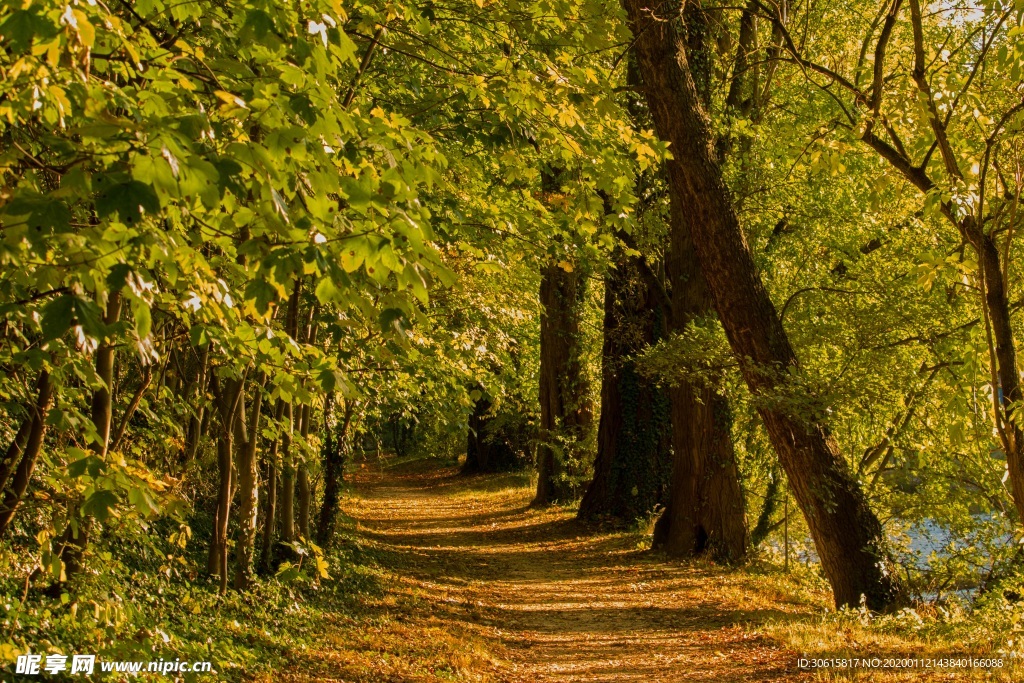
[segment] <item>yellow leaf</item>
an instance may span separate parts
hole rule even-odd
[[[247,106],[244,100],[231,93],[221,90],[216,90],[214,94],[226,104],[246,108]]]
[[[566,272],[573,272],[573,268],[572,264],[568,262],[563,260],[558,263],[558,266],[562,268]]]

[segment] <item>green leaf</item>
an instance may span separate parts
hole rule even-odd
[[[160,203],[152,187],[136,180],[127,182],[116,184],[103,192],[96,198],[96,208],[99,215],[105,218],[110,218],[116,214],[122,222],[128,225],[138,224],[146,214],[157,214],[160,210]]]
[[[160,512],[160,508],[157,504],[148,490],[143,487],[135,487],[129,490],[128,498],[130,503],[144,516],[148,517],[157,516]]]
[[[31,9],[20,9],[13,12],[0,26],[0,39],[15,53],[28,51],[34,39],[47,40],[58,33],[57,27],[37,14]]]
[[[83,515],[92,516],[102,522],[111,516],[111,511],[119,502],[119,497],[113,492],[105,489],[94,491],[89,497],[82,506],[81,510]]]
[[[51,341],[59,338],[64,335],[73,324],[75,307],[75,297],[71,295],[63,295],[51,301],[44,307],[42,312],[41,327],[43,342]]]
[[[369,239],[365,236],[359,236],[345,240],[343,244],[341,256],[341,263],[342,267],[345,271],[350,273],[356,271],[366,260],[373,250],[373,245]]]
[[[141,340],[149,336],[152,326],[152,316],[150,307],[145,301],[139,300],[133,300],[133,310],[136,326],[136,332]]]

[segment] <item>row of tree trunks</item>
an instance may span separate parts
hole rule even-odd
[[[660,137],[671,144],[673,156],[667,167],[670,186],[683,207],[688,230],[722,324],[748,387],[759,400],[758,410],[808,524],[825,573],[833,589],[836,604],[856,606],[863,600],[872,609],[886,609],[899,597],[900,585],[887,550],[881,526],[842,456],[827,426],[817,418],[795,414],[769,398],[795,391],[790,378],[799,374],[799,364],[776,310],[756,270],[716,156],[710,118],[701,103],[686,54],[686,36],[679,2],[654,5],[647,0],[623,0],[635,41],[634,47],[655,126]]]
[[[574,450],[587,439],[592,421],[588,387],[580,359],[581,345],[580,319],[585,285],[578,270],[552,262],[544,268],[540,288],[541,319],[540,326],[540,373],[539,382],[541,425],[537,460],[538,484],[533,504],[541,506],[570,500],[576,494],[568,476],[567,461],[578,454]]]

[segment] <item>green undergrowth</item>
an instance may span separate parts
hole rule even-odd
[[[306,649],[317,647],[333,624],[352,620],[363,601],[383,595],[383,576],[372,550],[361,545],[354,532],[354,519],[342,518],[335,547],[327,553],[326,578],[304,562],[300,572],[288,572],[289,581],[275,576],[257,577],[250,589],[218,595],[216,577],[204,577],[205,549],[201,543],[189,543],[191,552],[175,556],[161,540],[140,543],[133,548],[108,544],[96,550],[100,555],[88,571],[58,591],[30,584],[26,593],[26,578],[32,570],[16,551],[5,547],[0,558],[0,612],[3,622],[0,647],[6,665],[3,680],[9,680],[17,655],[29,652],[48,655],[96,654],[98,660],[153,661],[157,660],[210,661],[216,676],[185,674],[181,680],[248,680],[263,673],[282,670]],[[115,680],[125,674],[100,674],[98,665],[93,680]],[[76,675],[74,680],[89,680],[87,676]]]
[[[834,610],[827,586],[814,566],[799,565],[789,574],[782,573],[778,567],[755,563],[743,571],[759,574],[764,592],[774,592],[782,601],[803,603],[810,609],[798,618],[768,621],[757,629],[807,659],[831,660],[856,658],[888,661],[892,666],[865,670],[834,668],[816,673],[820,680],[849,680],[867,678],[879,681],[918,680],[971,680],[1024,681],[1024,573],[1019,573],[989,587],[984,593],[970,598],[955,596],[939,602],[918,601],[886,614],[873,613],[863,608]]]

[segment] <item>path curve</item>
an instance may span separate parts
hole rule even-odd
[[[796,655],[755,632],[766,619],[793,619],[801,609],[776,600],[750,584],[757,579],[699,562],[677,564],[637,547],[637,535],[589,532],[574,521],[569,511],[529,509],[530,490],[513,476],[461,477],[452,469],[418,468],[363,467],[355,476],[356,494],[346,502],[346,512],[357,519],[359,531],[412,593],[421,598],[422,619],[493,642],[498,653],[489,680],[513,683],[558,681],[599,682],[759,681],[806,680],[796,668]]]

